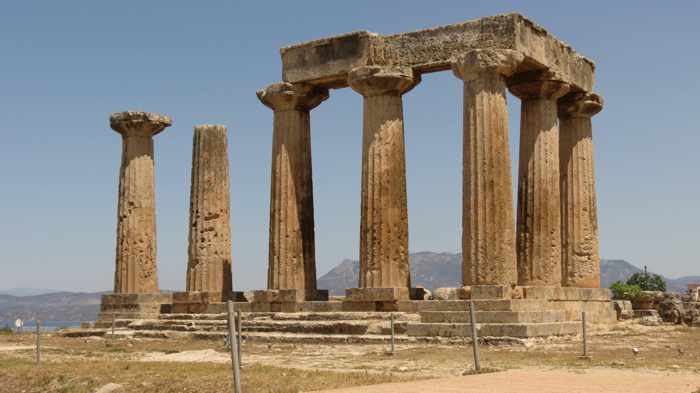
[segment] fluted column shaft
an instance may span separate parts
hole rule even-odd
[[[310,122],[310,111],[328,97],[328,90],[284,83],[278,83],[258,92],[258,96],[263,103],[274,110],[271,186],[268,282],[268,289],[302,289],[311,294],[317,289],[316,281],[311,147]]]
[[[159,293],[157,276],[156,255],[156,228],[154,182],[153,136],[171,124],[170,119],[153,113],[135,112],[113,113],[110,119],[111,127],[122,135],[123,144],[119,183],[116,261],[114,293]]]
[[[409,70],[389,70],[376,67],[362,67],[353,70],[348,77],[349,85],[363,96],[363,135],[362,170],[359,288],[410,288],[410,271],[408,253],[408,225],[404,135],[402,95],[419,82]]]
[[[589,93],[578,93],[568,95],[559,101],[560,135],[561,217],[562,221],[562,286],[596,288],[600,287],[600,263],[593,151],[591,117],[602,109],[602,101],[599,96]]]
[[[462,276],[463,285],[513,285],[517,283],[515,244],[515,224],[513,206],[511,164],[509,153],[508,116],[506,98],[506,77],[512,73],[524,57],[518,52],[507,50],[473,50],[456,60],[452,67],[454,74],[464,81],[463,154],[463,185],[462,246],[463,253]]]
[[[510,86],[511,90],[522,100],[521,113],[520,154],[518,183],[517,227],[516,231],[518,262],[518,284],[525,285],[561,286],[561,238],[559,164],[559,133],[557,117],[557,99],[567,92],[569,85],[553,80],[534,80]]]
[[[189,239],[187,277],[187,292],[195,291],[220,293],[225,297],[232,291],[231,259],[230,202],[229,171],[227,129],[220,125],[201,125],[194,128],[192,162]]]

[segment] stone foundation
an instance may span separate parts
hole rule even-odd
[[[143,319],[158,318],[161,313],[161,307],[172,305],[173,296],[170,294],[159,293],[157,294],[110,294],[102,295],[101,302],[100,314],[98,318],[101,321],[110,321],[114,318],[121,319]]]
[[[250,308],[252,312],[299,312],[303,310],[303,304],[308,303],[322,303],[328,301],[328,290],[322,290],[286,289],[278,289],[276,290],[259,290],[253,291],[250,301]]]
[[[225,304],[226,301],[232,300],[235,302],[246,302],[247,300],[243,292],[233,292],[229,293],[213,292],[175,292],[172,297],[172,304],[169,310],[172,313],[205,313],[208,311],[210,304],[219,303]]]

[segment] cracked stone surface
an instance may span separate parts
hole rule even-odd
[[[170,117],[148,112],[121,112],[110,115],[110,126],[122,135],[123,144],[119,183],[115,284],[114,293],[158,293],[156,257],[156,232],[154,182],[153,136],[172,124]]]
[[[229,177],[228,140],[226,127],[219,125],[199,125],[194,128],[193,142],[188,259],[186,288],[188,292],[194,291],[224,293],[229,293],[232,287],[231,266],[230,196]]]
[[[576,93],[565,97],[559,103],[560,133],[560,163],[562,230],[562,285],[568,286],[596,288],[600,286],[600,267],[599,244],[592,133],[591,117],[602,109],[602,100],[597,94]]]
[[[408,228],[403,110],[402,95],[413,87],[420,81],[412,75],[411,69],[388,69],[377,67],[362,67],[352,71],[348,77],[350,86],[363,96],[363,137],[360,250],[360,267],[359,288],[406,288],[410,286],[410,276],[408,254]]]
[[[310,124],[310,111],[328,98],[328,90],[305,85],[294,85],[287,83],[277,83],[257,92],[259,100],[274,111],[271,186],[269,248],[268,273],[268,289],[274,290],[285,289],[305,289],[310,293],[316,290],[315,246]]]

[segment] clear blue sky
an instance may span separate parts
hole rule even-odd
[[[104,290],[113,287],[117,182],[122,140],[108,126],[108,113],[128,109],[160,112],[172,116],[175,125],[156,137],[158,259],[161,288],[184,288],[192,130],[199,123],[220,123],[229,126],[234,277],[237,289],[263,288],[266,271],[272,113],[255,98],[255,91],[282,78],[278,48],[301,41],[363,29],[387,35],[513,11],[529,17],[597,63],[596,90],[604,96],[607,106],[594,120],[594,130],[602,257],[621,258],[671,276],[700,273],[697,243],[700,238],[700,155],[700,122],[697,93],[700,87],[699,2],[589,1],[585,2],[423,1],[309,1],[287,2],[245,1],[12,1],[3,5],[0,24],[0,287],[42,287],[76,290]],[[451,73],[425,74],[422,84],[405,96],[410,242],[410,251],[458,251],[461,243],[461,84]],[[311,113],[318,273],[323,274],[342,259],[358,257],[361,153],[361,97],[346,89],[331,91],[331,98]],[[512,159],[517,164],[519,102],[510,95]]]

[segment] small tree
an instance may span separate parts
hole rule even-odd
[[[659,291],[663,292],[666,291],[666,283],[660,275],[656,274],[651,274],[647,273],[646,268],[644,273],[636,273],[631,276],[627,281],[627,285],[637,285],[641,290],[646,291]]]

